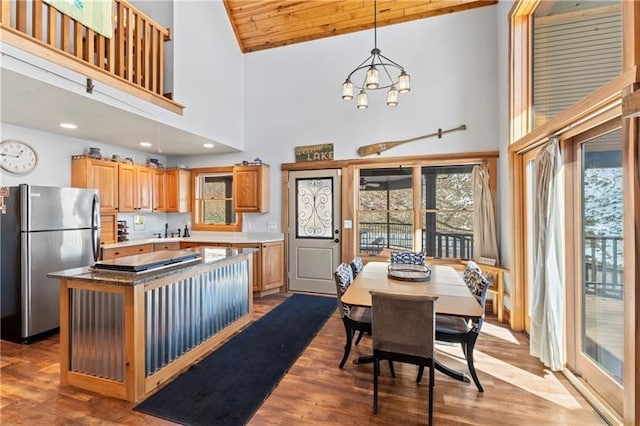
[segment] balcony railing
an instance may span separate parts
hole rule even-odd
[[[597,236],[595,237],[585,237],[583,276],[585,293],[589,295],[596,295],[602,297],[614,299],[622,299],[624,291],[623,282],[624,271],[622,265],[622,245],[623,241],[622,237],[616,236]]]
[[[375,255],[385,248],[402,251],[409,251],[413,249],[413,225],[381,222],[360,222],[359,252],[364,255]],[[473,257],[473,235],[469,233],[431,233],[428,239],[427,234],[423,229],[422,234],[422,247],[426,248],[426,255],[438,258],[451,258],[468,259]]]
[[[125,90],[127,85],[139,90],[133,94],[180,113],[183,107],[171,101],[172,95],[164,93],[164,42],[170,40],[169,31],[124,0],[115,0],[112,9],[114,27],[112,39],[99,34],[41,0],[0,0],[0,25],[3,31],[3,41],[41,56],[95,79]],[[24,40],[45,48],[44,50],[25,44]],[[103,81],[105,76],[113,77],[118,81]]]

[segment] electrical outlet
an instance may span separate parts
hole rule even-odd
[[[268,221],[267,224],[267,229],[270,230],[275,230],[277,227],[277,223],[274,221]]]

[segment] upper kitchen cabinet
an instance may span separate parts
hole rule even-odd
[[[73,156],[71,168],[71,186],[79,188],[90,188],[97,189],[99,194],[101,214],[118,213],[118,186],[119,182],[118,167],[118,163],[107,160],[98,159],[85,156]]]
[[[153,212],[166,212],[167,207],[166,206],[167,195],[166,192],[166,172],[162,169],[154,169],[153,174],[153,197],[152,201],[153,205]]]
[[[190,171],[183,169],[171,169],[166,171],[166,212],[190,212]]]
[[[153,207],[153,198],[154,168],[139,165],[120,163],[118,177],[119,181],[118,188],[118,198],[119,212],[151,212]]]
[[[265,164],[259,164],[261,165],[233,166],[233,190],[234,210],[238,212],[260,212],[264,213],[269,211],[269,166]]]

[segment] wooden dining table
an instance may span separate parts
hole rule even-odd
[[[431,296],[437,297],[435,304],[436,314],[444,314],[471,319],[483,316],[483,309],[464,282],[458,271],[448,265],[430,265],[431,273],[429,281],[407,281],[390,278],[387,273],[389,262],[368,262],[340,299],[343,303],[356,306],[371,307],[371,290],[396,294]],[[467,376],[442,364],[436,360],[435,366],[437,370],[455,379],[467,382],[471,382]],[[358,363],[372,363],[372,356],[361,356],[354,361]]]

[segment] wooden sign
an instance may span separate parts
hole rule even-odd
[[[334,160],[334,152],[333,143],[326,143],[328,144],[309,145],[307,146],[295,147],[295,154],[296,162],[313,161]]]

